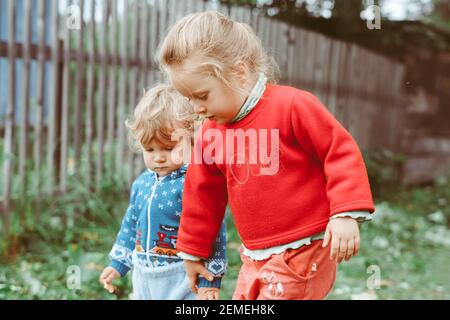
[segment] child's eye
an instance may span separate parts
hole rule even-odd
[[[152,152],[155,150],[153,148],[149,148],[145,150],[148,152]]]
[[[169,147],[165,148],[167,151],[172,151],[173,149],[173,147]]]
[[[201,95],[203,96],[199,96],[198,99],[203,101],[207,100],[208,96],[209,95]]]

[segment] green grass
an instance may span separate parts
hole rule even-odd
[[[127,205],[128,193],[117,188],[117,181],[105,182],[101,192],[93,193],[80,187],[74,189],[68,195],[44,199],[37,202],[25,201],[16,207],[12,215],[11,233],[6,237],[0,224],[0,299],[127,299],[131,291],[131,280],[129,276],[118,281],[119,295],[110,295],[98,282],[98,276],[108,261],[107,255],[111,247]],[[374,220],[361,226],[361,250],[358,256],[340,265],[335,286],[328,299],[450,299],[450,275],[447,270],[450,259],[450,231],[448,225],[450,218],[447,201],[450,194],[450,187],[447,181],[442,180],[433,186],[411,189],[399,188],[400,192],[382,202],[378,202]],[[228,215],[228,252],[229,266],[221,292],[221,299],[231,299],[240,266],[239,249],[240,241],[230,217]],[[371,277],[371,265],[380,270],[380,288],[367,289],[367,282]],[[80,273],[80,285],[77,290],[73,273],[68,273],[74,265]]]

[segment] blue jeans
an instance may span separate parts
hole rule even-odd
[[[133,268],[132,273],[133,299],[138,300],[195,300],[196,294],[191,291],[189,284],[189,280],[185,271],[184,265],[183,261],[172,263],[166,266],[156,267],[146,267],[139,263],[135,254],[133,252]]]

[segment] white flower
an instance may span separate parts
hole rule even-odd
[[[444,226],[435,226],[426,232],[424,238],[437,245],[439,245],[450,246],[450,231]]]
[[[401,231],[402,230],[402,226],[398,223],[392,223],[389,227],[392,232],[396,233]]]
[[[373,292],[361,292],[363,293],[352,294],[351,296],[351,300],[377,300],[378,298],[378,296]]]
[[[445,219],[446,221],[444,214],[440,211],[438,211],[428,215],[428,219],[436,223],[445,223]]]
[[[49,220],[50,227],[53,229],[59,229],[61,226],[62,222],[60,217],[51,217]]]
[[[342,286],[337,288],[334,291],[336,295],[341,295],[346,294],[351,292],[351,288],[349,286],[345,285]]]
[[[387,248],[390,245],[388,240],[386,238],[377,236],[373,239],[372,244],[376,247],[383,249]]]
[[[403,282],[399,283],[398,287],[402,289],[408,290],[408,288],[409,290],[411,286],[410,285],[408,282]]]
[[[376,208],[376,214],[374,214],[372,218],[373,223],[378,224],[382,224],[384,219],[388,216],[392,215],[393,209],[388,206],[390,205],[386,202],[383,202],[375,206]]]

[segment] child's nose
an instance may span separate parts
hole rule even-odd
[[[157,155],[155,159],[156,162],[165,162],[166,160],[166,156],[163,154],[159,154],[161,155]]]
[[[196,105],[195,108],[195,112],[200,115],[205,114],[206,112],[206,107],[202,106],[203,105],[198,106],[200,105]]]

